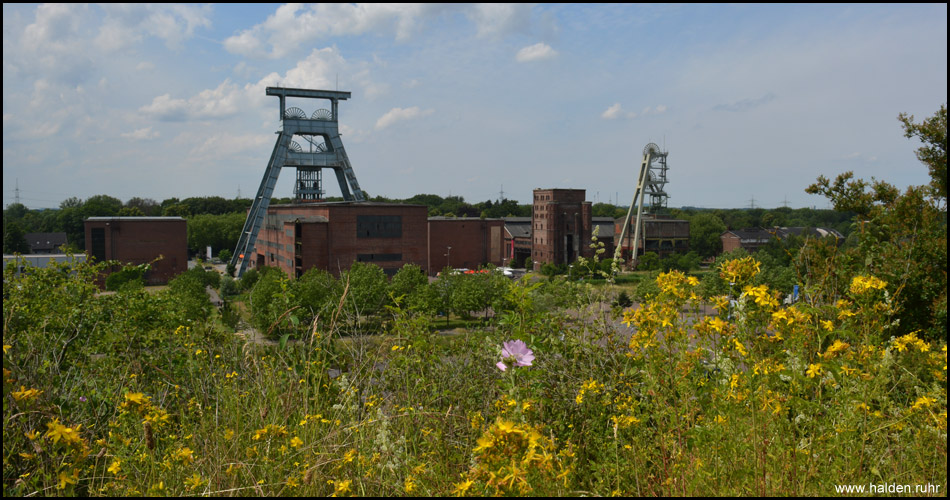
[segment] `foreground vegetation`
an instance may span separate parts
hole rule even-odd
[[[356,265],[339,279],[315,270],[294,281],[276,271],[261,270],[236,281],[194,269],[158,291],[145,291],[130,271],[115,293],[101,294],[94,283],[102,264],[61,265],[16,275],[12,267],[4,271],[3,493],[10,496],[359,495],[830,495],[843,486],[906,485],[914,493],[947,494],[946,210],[945,112],[943,108],[943,183],[900,192],[883,183],[866,184],[842,173],[834,182],[822,178],[811,188],[859,216],[848,242],[808,241],[787,250],[790,274],[748,255],[722,256],[702,279],[675,269],[640,277],[630,291],[639,303],[628,308],[611,285],[595,284],[600,262],[578,262],[589,274],[583,282],[565,279],[511,281],[492,273],[443,277],[431,283],[416,268],[406,267],[388,282],[374,266]],[[462,334],[441,334],[439,314],[483,318],[484,325]],[[236,333],[247,321],[272,342],[249,342]],[[204,289],[216,285],[229,302],[215,310]],[[801,301],[785,304],[788,279],[801,286]]]
[[[39,270],[19,277],[6,273],[4,287],[4,495],[345,495],[632,494],[803,495],[830,494],[837,484],[946,484],[946,343],[910,334],[894,338],[890,327],[897,315],[886,283],[872,276],[854,275],[843,298],[833,303],[799,303],[783,309],[767,285],[758,284],[759,262],[746,258],[723,262],[718,272],[732,296],[715,296],[716,314],[708,317],[697,309],[699,280],[676,271],[657,276],[657,293],[640,306],[623,311],[620,328],[599,308],[605,288],[561,282],[505,282],[492,328],[446,337],[431,328],[432,317],[395,301],[378,314],[386,334],[366,335],[345,311],[350,289],[344,284],[336,307],[304,326],[301,340],[265,345],[246,343],[228,331],[209,307],[200,278],[186,274],[157,294],[129,285],[113,295],[97,295],[90,265]],[[521,339],[534,357],[524,365],[511,349],[503,360],[503,344]]]

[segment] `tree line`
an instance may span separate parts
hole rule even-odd
[[[215,255],[222,250],[231,250],[235,246],[252,200],[248,198],[227,199],[220,196],[169,198],[159,202],[150,198],[134,197],[125,202],[104,193],[84,200],[74,197],[64,200],[57,209],[30,209],[21,204],[11,204],[3,211],[4,253],[29,253],[29,247],[22,235],[28,233],[66,232],[70,251],[85,251],[84,220],[89,217],[118,216],[179,216],[188,219],[188,250],[194,254],[204,253],[206,247],[211,246]],[[781,208],[771,209],[704,209],[688,208],[670,209],[669,216],[690,221],[691,235],[690,248],[703,258],[715,257],[721,252],[720,234],[728,229],[781,226],[831,227],[847,235],[853,213],[849,211]],[[531,216],[532,206],[507,199],[469,203],[461,196],[441,196],[433,194],[418,194],[406,199],[389,198],[381,196],[369,198],[373,201],[425,205],[430,216],[495,218]],[[592,208],[593,216],[619,218],[626,216],[626,208],[606,203],[595,203]],[[273,198],[271,204],[291,203],[293,198]],[[328,201],[342,201],[342,198],[329,198]]]

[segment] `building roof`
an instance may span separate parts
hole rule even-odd
[[[615,220],[611,217],[592,217],[592,225],[599,228],[597,236],[600,238],[613,238],[615,234]]]
[[[530,238],[532,234],[532,217],[507,217],[504,218],[506,230],[512,238]]]
[[[504,219],[498,218],[492,218],[470,217],[457,217],[435,216],[429,216],[428,219],[430,221],[489,221],[500,221]]]
[[[52,233],[26,233],[24,237],[32,252],[43,251],[50,251],[58,248],[63,245],[67,245],[67,236],[65,232],[54,232]]]
[[[812,227],[778,227],[769,229],[761,228],[749,228],[729,230],[722,233],[722,235],[733,234],[741,240],[757,240],[766,241],[774,237],[781,239],[789,236],[789,235],[817,237],[833,236],[838,239],[842,239],[843,235],[836,230],[830,228]]]
[[[360,206],[393,207],[424,207],[429,208],[425,205],[417,204],[410,204],[386,202],[366,201],[321,201],[319,202],[296,203],[278,204],[272,204],[268,206],[268,209],[278,208],[282,209],[306,207],[337,206]]]
[[[179,216],[100,216],[98,217],[89,217],[84,220],[89,221],[168,221],[179,220],[184,221],[185,219]]]

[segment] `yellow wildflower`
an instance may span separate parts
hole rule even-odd
[[[467,480],[460,483],[454,484],[455,488],[452,493],[454,495],[458,497],[465,496],[467,492],[471,487],[475,483],[471,480]]]
[[[182,447],[173,453],[173,458],[188,463],[192,462],[194,459],[193,451],[187,447]]]
[[[186,486],[188,486],[189,490],[194,490],[201,487],[204,483],[199,474],[195,473],[190,477],[186,479],[184,482]]]
[[[21,401],[35,398],[44,392],[33,388],[27,389],[21,385],[21,390],[12,392],[12,395],[16,401]]]
[[[806,372],[806,373],[809,378],[813,378],[821,374],[821,364],[810,364]]]
[[[48,430],[45,436],[53,440],[54,444],[59,442],[61,438],[65,444],[74,444],[79,442],[80,440],[78,432],[80,431],[81,424],[74,429],[60,424],[58,418],[47,424]]]
[[[345,494],[351,492],[351,480],[344,480],[342,481],[332,481],[335,488],[334,492],[332,496],[337,496]]]
[[[79,471],[74,468],[71,475],[67,475],[65,471],[60,472],[58,476],[58,480],[57,489],[65,489],[68,484],[77,484]]]
[[[916,401],[912,406],[912,410],[918,410],[923,407],[930,407],[935,401],[935,399],[924,396],[917,399]]]
[[[117,459],[116,460],[115,459],[107,470],[111,473],[115,475],[119,475],[118,474],[121,470],[121,461]]]

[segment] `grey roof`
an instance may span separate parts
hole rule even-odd
[[[498,221],[503,219],[497,218],[492,218],[470,217],[458,217],[436,216],[429,216],[427,220],[434,221]]]
[[[98,216],[96,217],[89,217],[84,220],[89,221],[165,221],[180,220],[184,221],[185,219],[179,216]]]
[[[53,250],[67,244],[67,236],[65,232],[55,232],[51,233],[26,233],[24,237],[32,252]]]
[[[592,225],[599,228],[597,238],[613,238],[615,234],[615,220],[611,217],[592,217]]]
[[[811,237],[818,237],[833,236],[838,239],[843,239],[843,235],[836,230],[830,228],[814,227],[778,227],[774,228],[749,228],[729,230],[722,233],[724,235],[730,233],[738,237],[742,240],[761,240],[766,241],[774,237],[781,239],[791,235]]]
[[[532,234],[532,219],[529,217],[508,217],[504,219],[505,221],[505,228],[512,238],[530,238]]]

